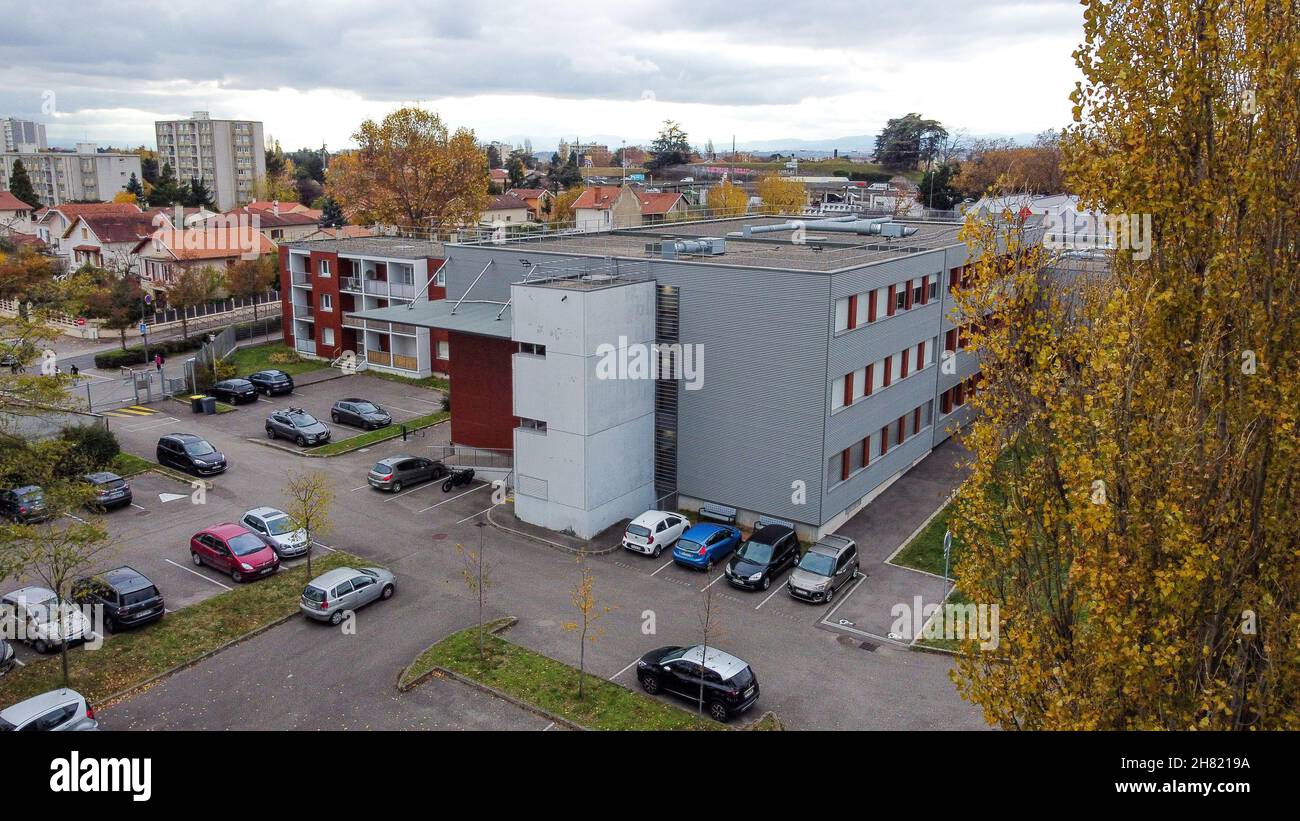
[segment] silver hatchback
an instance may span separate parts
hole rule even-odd
[[[65,688],[48,692],[17,703],[0,712],[0,731],[83,731],[100,729],[93,710],[81,694],[74,690]]]
[[[386,569],[375,567],[356,569],[342,566],[315,578],[306,585],[300,600],[300,609],[308,617],[337,625],[341,622],[348,611],[354,611],[375,600],[391,598],[394,592],[394,575]]]

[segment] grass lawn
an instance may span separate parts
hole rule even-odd
[[[69,653],[71,686],[83,694],[92,704],[210,651],[231,640],[296,612],[302,588],[308,579],[305,564],[269,577],[239,586],[181,610],[143,628],[111,635],[97,651],[74,647]],[[24,667],[15,668],[0,681],[0,708],[62,686],[60,657],[57,653]],[[344,551],[313,556],[313,575],[343,565],[359,566],[369,563]]]
[[[610,730],[712,730],[724,727],[713,721],[588,674],[584,700],[577,700],[578,669],[511,643],[490,633],[485,638],[486,664],[479,662],[476,626],[450,636],[424,651],[403,674],[403,682],[412,681],[436,666],[445,668],[591,729]],[[505,622],[497,622],[487,626],[500,628]]]
[[[934,638],[927,638],[923,635],[917,638],[916,644],[924,647],[941,649],[960,653],[962,641],[958,639],[951,639],[941,636]],[[972,602],[960,590],[953,588],[944,604],[960,605],[964,606]]]
[[[365,369],[362,373],[374,377],[415,387],[439,391],[445,393],[449,392],[449,381],[444,378],[433,376],[417,379],[377,370]]]
[[[948,528],[951,506],[945,508],[892,559],[891,563],[939,575],[944,574],[943,537]],[[961,547],[959,541],[954,536],[951,563],[955,566]]]
[[[403,424],[410,431],[432,426],[449,418],[450,414],[442,411],[413,418],[400,423],[395,423],[380,429],[369,431],[331,443],[302,451],[303,455],[323,457],[339,455],[380,442],[400,437]]]
[[[279,369],[291,375],[313,371],[328,367],[326,362],[301,358],[289,347],[279,342],[272,342],[260,345],[240,348],[230,355],[225,361],[234,365],[238,376],[243,377],[260,370],[269,369]],[[273,361],[272,356],[288,361]]]

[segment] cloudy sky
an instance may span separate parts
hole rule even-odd
[[[1080,6],[1073,0],[823,0],[815,4],[753,0],[490,3],[369,0],[296,2],[84,0],[47,7],[0,0],[0,113],[45,121],[51,143],[154,144],[153,121],[207,109],[213,117],[258,119],[288,149],[322,144],[343,148],[359,122],[411,101],[436,109],[451,125],[472,127],[481,140],[531,138],[536,149],[552,149],[558,137],[648,142],[666,117],[679,120],[695,144],[813,139],[872,134],[890,117],[916,111],[971,134],[1028,134],[1069,122],[1068,94],[1078,76],[1070,55],[1081,38]]]

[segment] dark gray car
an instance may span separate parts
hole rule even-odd
[[[379,460],[368,474],[368,483],[375,488],[399,493],[403,487],[431,480],[440,479],[448,474],[448,470],[441,461],[420,457],[405,455],[399,455]]]
[[[292,440],[301,446],[318,445],[329,441],[331,434],[330,428],[300,408],[289,408],[273,412],[267,419],[265,427],[269,439],[284,438]]]
[[[43,489],[38,486],[31,485],[7,490],[0,490],[0,514],[18,524],[26,524],[44,521],[50,518],[52,514],[47,506]]]
[[[331,409],[331,420],[337,424],[344,424],[367,429],[376,429],[384,427],[392,423],[392,416],[378,405],[365,399],[355,398],[348,398],[336,401]]]
[[[787,582],[788,591],[793,597],[815,603],[830,603],[840,588],[859,575],[859,560],[855,542],[847,537],[829,535],[824,537],[805,553],[793,570]]]

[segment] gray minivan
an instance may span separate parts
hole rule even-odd
[[[375,566],[358,569],[339,567],[315,578],[306,585],[300,600],[300,610],[308,617],[337,625],[342,621],[347,611],[354,611],[375,600],[391,598],[394,592],[394,575],[389,571]]]
[[[426,481],[441,479],[450,472],[441,461],[420,457],[405,455],[397,455],[379,460],[368,474],[368,483],[374,488],[399,493],[403,487]]]
[[[859,575],[859,560],[855,542],[845,536],[829,535],[824,537],[805,553],[793,570],[787,582],[788,591],[793,597],[815,603],[830,603],[839,589]]]

